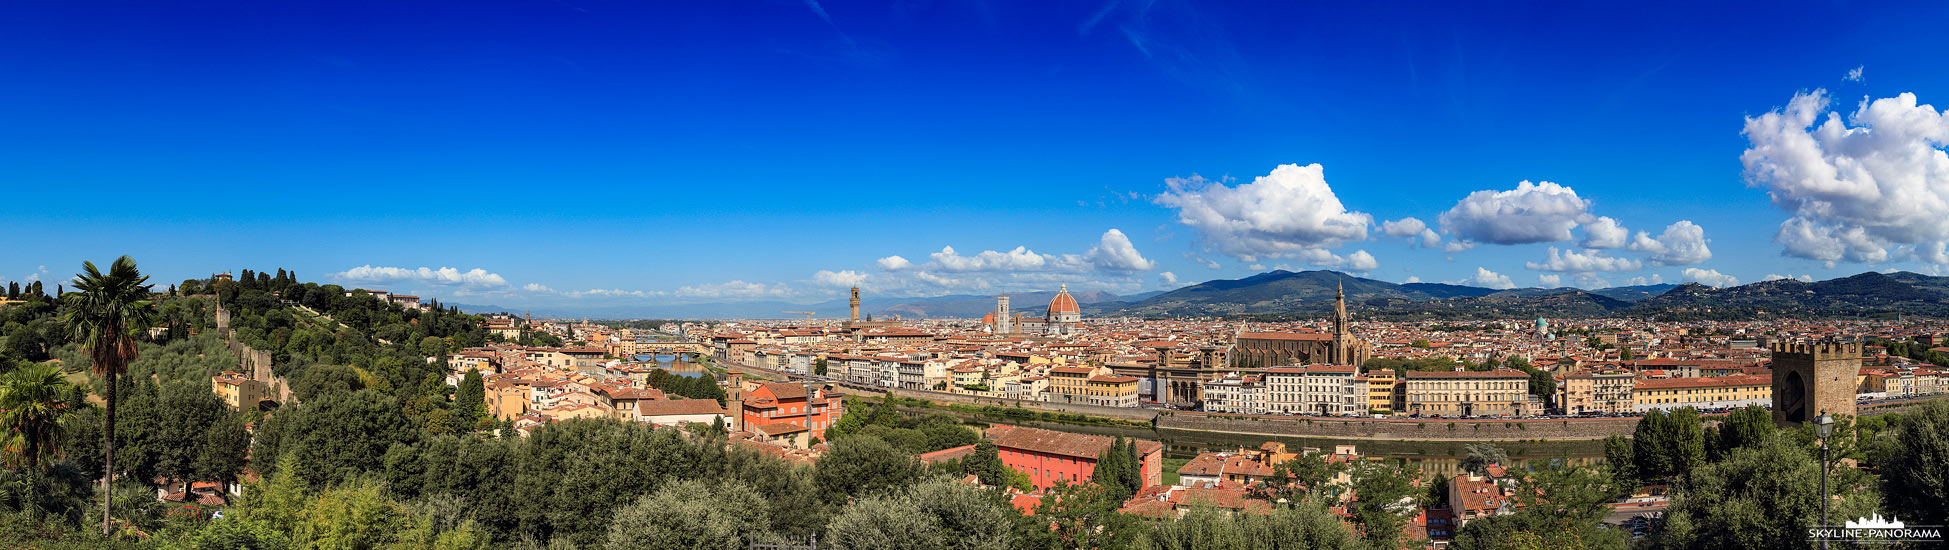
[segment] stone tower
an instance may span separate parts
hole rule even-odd
[[[996,297],[996,308],[994,314],[994,332],[996,335],[1014,333],[1014,329],[1012,322],[1012,315],[1010,303],[1010,297],[1006,295],[1000,295]]]
[[[858,323],[860,319],[859,311],[861,304],[860,292],[859,287],[855,286],[851,288],[849,302],[850,314],[849,319],[851,323]]]
[[[1820,341],[1816,342],[1777,342],[1770,345],[1772,364],[1773,417],[1776,423],[1790,425],[1810,421],[1825,411],[1832,416],[1856,416],[1855,379],[1861,365],[1862,353],[1860,344],[1851,342]]]

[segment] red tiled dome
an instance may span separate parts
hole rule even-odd
[[[1048,314],[1053,315],[1059,313],[1080,313],[1080,309],[1077,303],[1066,290],[1066,283],[1062,289],[1052,300],[1048,307]]]

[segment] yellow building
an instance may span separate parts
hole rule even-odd
[[[1404,388],[1401,381],[1392,369],[1374,369],[1365,374],[1367,393],[1367,406],[1370,412],[1385,414],[1392,413],[1400,409],[1400,401],[1405,395]]]
[[[1706,378],[1643,379],[1637,381],[1633,389],[1635,411],[1644,412],[1654,409],[1670,410],[1689,406],[1698,409],[1737,408],[1752,404],[1769,405],[1772,401],[1772,383],[1770,375],[1737,375]]]
[[[1084,390],[1090,404],[1117,407],[1136,407],[1138,399],[1138,378],[1118,375],[1094,376],[1087,379]]]
[[[242,374],[231,371],[224,371],[223,373],[213,377],[213,393],[221,398],[225,404],[234,410],[243,410],[255,408],[264,397],[265,385]]]
[[[1407,412],[1423,415],[1456,416],[1476,416],[1499,415],[1520,416],[1531,412],[1533,397],[1528,394],[1529,375],[1522,371],[1511,369],[1497,369],[1490,371],[1412,371],[1406,373],[1406,392],[1405,397]]]
[[[1052,367],[1049,372],[1049,393],[1065,396],[1084,396],[1088,380],[1094,373],[1092,369],[1085,367]]]

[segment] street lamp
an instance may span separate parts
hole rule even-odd
[[[1828,439],[1833,430],[1834,419],[1823,409],[1820,415],[1813,420],[1821,445],[1821,524],[1824,529],[1827,524],[1827,512],[1829,496],[1827,488],[1829,450]],[[1827,548],[1827,540],[1823,537],[1819,544],[1823,550]]]

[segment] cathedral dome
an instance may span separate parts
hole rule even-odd
[[[981,321],[982,324],[992,325],[995,321],[995,317],[994,313],[989,313],[984,315]]]
[[[1053,298],[1048,307],[1048,314],[1052,317],[1059,313],[1080,313],[1080,309],[1077,303],[1071,295],[1066,291],[1066,284],[1064,284],[1058,294]]]

